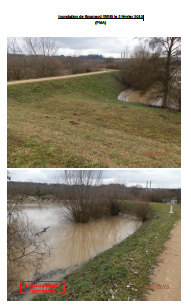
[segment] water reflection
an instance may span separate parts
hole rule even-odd
[[[136,91],[131,89],[127,89],[120,93],[120,95],[118,97],[119,100],[126,102],[136,102],[138,103],[149,104],[157,106],[161,106],[162,101],[154,101],[152,104],[149,100],[149,92],[143,95],[141,95],[139,91]]]
[[[149,91],[143,95],[140,94],[140,91],[135,91],[131,89],[127,89],[120,93],[119,97],[118,95],[118,100],[125,102],[130,102],[141,103],[154,106],[158,106],[161,107],[162,105],[162,99],[158,99],[154,101],[150,101],[149,97],[150,93]],[[169,103],[169,108],[176,109],[178,109],[178,106],[171,101],[171,103]]]
[[[46,273],[53,270],[62,268],[63,269],[76,265],[82,264],[99,253],[107,249],[120,242],[137,230],[141,223],[138,221],[131,220],[130,218],[122,218],[118,216],[105,220],[101,220],[86,224],[72,223],[65,221],[60,222],[58,217],[56,214],[54,204],[25,204],[24,208],[30,220],[34,220],[34,224],[40,229],[47,226],[51,226],[44,235],[50,235],[50,243],[54,244],[54,248],[50,257],[46,259],[40,269],[39,273]]]

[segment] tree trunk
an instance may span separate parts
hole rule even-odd
[[[166,63],[165,68],[165,72],[164,87],[163,104],[162,106],[166,108],[168,107],[168,98],[169,88],[170,74],[170,70],[171,54],[174,41],[173,37],[171,40],[171,41],[167,55]]]
[[[169,79],[169,69],[170,63],[169,52],[168,55],[166,64],[165,71],[164,87],[163,103],[163,107],[165,107],[165,109],[168,105],[168,95]]]

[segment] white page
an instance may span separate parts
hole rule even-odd
[[[189,237],[187,230],[188,219],[190,214],[190,203],[188,174],[190,171],[190,129],[188,125],[190,113],[190,98],[188,94],[188,88],[191,86],[188,83],[188,69],[190,62],[190,42],[188,34],[190,30],[188,1],[179,2],[163,0],[158,2],[150,1],[118,1],[111,3],[111,1],[71,1],[66,3],[65,1],[52,1],[34,0],[30,2],[21,0],[15,1],[11,0],[2,4],[1,25],[1,85],[3,90],[1,120],[1,134],[2,138],[1,155],[1,183],[3,194],[2,203],[6,215],[6,184],[5,177],[7,169],[6,162],[6,128],[7,126],[6,117],[6,51],[7,37],[43,36],[48,37],[129,37],[178,36],[182,37],[183,64],[182,69],[182,152],[182,201],[183,205],[182,240],[182,301],[185,302],[189,291],[187,288],[189,283],[187,277],[187,263],[189,266],[189,253],[187,244]],[[99,15],[104,14],[123,15],[144,15],[144,20],[107,20],[107,25],[101,24],[95,25],[95,20],[59,20],[57,15]],[[2,224],[2,232],[5,233],[6,219],[4,214]],[[6,269],[4,266],[3,277],[5,281]],[[6,246],[6,238],[4,237],[4,251]],[[6,263],[6,255],[3,251],[4,259]],[[186,213],[184,214],[184,206],[186,206]]]

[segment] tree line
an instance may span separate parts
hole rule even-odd
[[[45,37],[26,37],[20,38],[14,37],[10,37],[7,41],[7,81],[16,80],[38,78],[56,76],[71,74],[82,73],[94,71],[98,70],[101,68],[113,68],[113,64],[111,64],[111,60],[103,57],[102,55],[96,55],[94,54],[86,56],[66,56],[62,55],[60,56],[56,55],[58,51],[58,48],[55,43],[51,38]]]
[[[164,201],[168,202],[175,198],[177,198],[179,205],[181,202],[181,189],[166,189],[168,188],[160,189],[155,189],[147,190],[139,185],[128,187],[126,185],[118,183],[113,183],[113,184],[94,186],[89,186],[88,188],[93,191],[95,188],[98,194],[106,193],[107,192],[111,197],[114,193],[124,200],[135,200],[139,199],[145,201],[152,202],[156,202],[163,203]],[[79,185],[70,185],[62,183],[53,184],[39,183],[25,182],[21,182],[7,181],[7,190],[8,198],[11,198],[17,195],[36,196],[40,198],[44,196],[53,195],[55,199],[66,200],[70,198],[70,192],[77,192],[79,187],[83,187],[85,184]]]

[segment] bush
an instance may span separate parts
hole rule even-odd
[[[141,194],[141,200],[148,202],[152,202],[163,203],[163,200],[167,197],[167,193],[166,190],[150,190],[148,191],[142,191]]]
[[[109,205],[110,211],[110,215],[115,216],[113,215],[118,215],[121,209],[120,208],[120,202],[118,200],[112,199],[111,199],[109,204],[111,205]]]
[[[103,202],[103,206],[105,211],[107,211],[107,213],[109,216],[113,216],[118,215],[121,211],[123,200],[123,194],[121,189],[121,185],[117,184],[113,184],[106,186],[102,186],[101,195],[102,193]]]
[[[143,222],[144,222],[148,220],[149,214],[151,210],[149,203],[145,202],[137,202],[134,209],[134,212],[137,218],[138,217]]]
[[[123,208],[123,213],[124,213],[135,216],[141,220],[143,222],[147,221],[150,216],[151,210],[151,208],[148,202],[140,201],[129,201],[128,203],[124,203]]]

